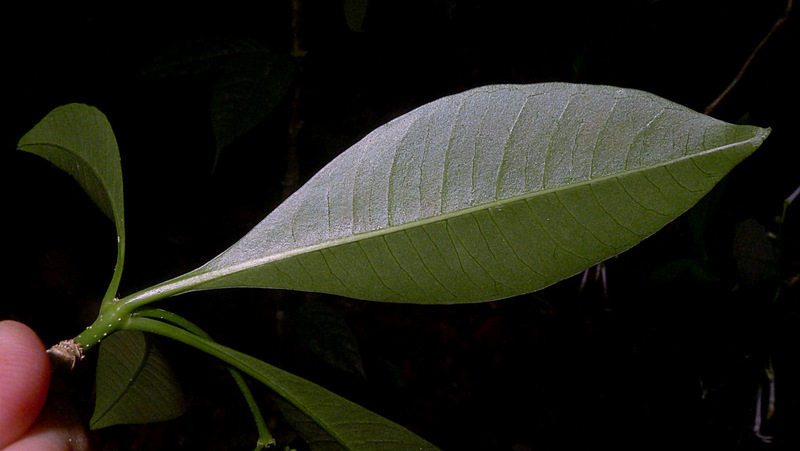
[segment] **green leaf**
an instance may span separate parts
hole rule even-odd
[[[240,372],[230,365],[228,369],[231,376],[234,380],[242,393],[252,413],[258,432],[258,436],[256,450],[263,449],[267,447],[275,445],[275,440],[272,436],[254,397],[249,387]],[[171,324],[167,328],[169,329],[176,326],[196,336],[206,340],[212,340],[208,334],[193,323],[180,316],[162,309],[148,309],[139,311],[135,314],[140,317],[155,319]]]
[[[778,252],[773,241],[769,238],[769,234],[766,228],[756,220],[752,218],[747,218],[739,223],[735,228],[733,240],[733,255],[736,261],[736,266],[743,283],[750,285],[779,276],[779,263]]]
[[[21,139],[18,144],[18,149],[38,155],[73,176],[92,200],[117,226],[118,230],[123,230],[124,226],[122,174],[118,147],[112,129],[105,115],[93,107],[80,104],[70,104],[54,109]]]
[[[401,426],[323,388],[309,381],[249,356],[212,343],[239,363],[236,367],[276,390],[277,395],[286,400],[286,403],[277,402],[287,418],[314,450],[322,449],[377,450],[395,450],[399,449],[432,450],[437,448]]]
[[[99,208],[115,223],[118,240],[118,255],[114,276],[105,297],[106,302],[115,296],[121,275],[125,252],[125,235],[122,172],[119,151],[114,133],[105,115],[96,108],[81,104],[69,104],[54,109],[25,135],[21,139],[18,144],[18,149],[40,156],[71,175]]]
[[[363,32],[363,25],[368,7],[369,3],[369,0],[344,0],[344,9],[346,22],[350,30],[356,32]]]
[[[535,291],[559,281],[635,245],[686,211],[767,137],[769,129],[727,124],[645,92],[611,87],[555,83],[549,84],[488,86],[447,97],[422,106],[382,126],[332,161],[237,243],[204,266],[179,279],[186,289],[257,287],[315,291],[377,301],[425,303],[459,303],[487,301]]]
[[[211,100],[211,118],[217,149],[215,161],[219,158],[221,152],[236,139],[260,123],[281,101],[289,89],[294,75],[294,67],[291,60],[274,54],[264,49],[264,53],[245,56],[229,61],[221,78],[215,85]]]
[[[95,410],[90,422],[91,429],[98,429],[119,424],[137,424],[169,420],[179,416],[186,410],[186,403],[182,391],[165,359],[151,341],[145,337],[143,333],[135,331],[118,331],[102,341],[98,358],[96,378],[96,401]]]
[[[288,91],[294,76],[294,63],[289,57],[276,54],[256,41],[248,39],[225,38],[193,41],[174,47],[155,59],[144,75],[155,78],[177,78],[206,73],[219,73],[220,77],[214,85],[210,105],[210,116],[216,144],[215,165],[222,151],[236,139],[260,123],[280,102]]]
[[[270,54],[269,50],[256,40],[236,38],[222,38],[218,39],[202,39],[186,42],[168,49],[162,54],[157,56],[142,73],[143,76],[151,78],[177,78],[224,70],[231,60],[247,56],[260,56]]]
[[[379,450],[436,450],[437,448],[405,428],[323,388],[307,380],[289,373],[255,358],[173,326],[150,318],[134,317],[128,324],[133,329],[163,335],[190,345],[220,359],[269,387],[276,396],[285,400],[275,399],[287,418],[314,450],[333,450],[338,449],[366,451]]]

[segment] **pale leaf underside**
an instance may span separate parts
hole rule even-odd
[[[647,93],[610,87],[554,83],[550,84],[487,86],[434,101],[383,125],[335,159],[235,245],[204,266],[189,274],[193,288],[262,287],[324,292],[377,301],[428,303],[480,302],[513,296],[543,288],[633,246],[690,208],[731,169],[759,146],[770,130],[724,123]]]

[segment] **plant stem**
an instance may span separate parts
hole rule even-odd
[[[710,104],[705,109],[704,114],[710,115],[739,82],[742,78],[757,54],[785,21],[788,20],[793,4],[793,0],[788,0],[787,5],[783,13],[774,24],[750,55],[743,65],[740,70],[731,82],[721,94]]]
[[[234,357],[225,352],[228,349],[222,346],[215,346],[211,345],[212,341],[175,326],[145,316],[133,315],[128,322],[126,330],[136,330],[156,334],[175,340],[204,352],[225,362],[243,371],[248,372],[246,367],[241,367]]]
[[[126,329],[131,316],[134,311],[150,303],[169,297],[190,291],[204,280],[203,274],[197,274],[191,272],[140,291],[120,299],[113,298],[110,302],[104,302],[97,318],[88,328],[74,338],[74,342],[80,346],[83,353],[101,342],[104,337],[118,330]]]
[[[783,248],[782,241],[784,229],[784,225],[787,219],[787,213],[789,208],[792,204],[800,195],[800,186],[798,186],[784,201],[781,215],[777,218],[778,226],[778,230],[773,236],[775,242],[775,246],[778,252],[779,260],[782,260],[782,252]],[[790,287],[797,282],[800,275],[795,275],[787,278],[786,282],[778,285],[773,298],[773,302],[777,302],[781,297],[784,286]]]
[[[253,416],[258,433],[258,437],[256,451],[275,445],[276,443],[268,428],[255,399],[246,382],[240,372],[228,364],[228,370],[244,397]],[[136,317],[158,319],[169,322],[205,339],[213,340],[207,333],[190,321],[178,315],[168,311],[160,309],[149,309],[134,313]]]
[[[97,345],[107,336],[112,333],[125,328],[130,318],[130,314],[131,310],[119,302],[114,302],[103,306],[96,320],[82,332],[77,336],[73,340],[80,350],[81,357],[91,348]]]
[[[306,402],[296,397],[298,389],[307,390],[309,386],[317,387],[312,383],[283,371],[253,357],[198,336],[180,328],[160,321],[133,315],[127,325],[125,329],[152,333],[170,338],[188,345],[219,359],[228,364],[249,375],[266,386],[276,395],[291,404],[333,437],[339,437],[339,432],[328,427],[315,410],[306,405]]]
[[[101,306],[101,310],[112,304],[117,297],[118,290],[122,275],[125,258],[125,242],[124,229],[118,234],[117,257],[114,270],[111,281],[105,294]]]
[[[297,75],[294,85],[294,90],[288,127],[287,165],[283,181],[283,195],[284,199],[297,190],[300,178],[298,157],[297,153],[299,133],[303,125],[300,113],[302,86],[302,61],[306,53],[302,46],[299,33],[301,17],[302,0],[291,0],[291,34],[292,38],[291,45],[291,55],[294,59],[298,68]]]

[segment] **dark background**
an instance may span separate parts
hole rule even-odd
[[[54,107],[75,101],[97,106],[108,116],[120,144],[125,182],[128,257],[120,294],[126,295],[199,266],[229,246],[281,201],[289,162],[287,150],[295,143],[300,182],[377,126],[424,103],[483,84],[559,81],[605,84],[645,90],[701,111],[720,94],[786,7],[783,0],[715,1],[644,0],[594,1],[370,0],[362,33],[348,28],[343,1],[301,1],[298,41],[306,56],[293,59],[290,0],[254,4],[212,3],[208,6],[114,8],[97,3],[7,11],[2,19],[5,117],[0,135],[6,252],[0,319],[11,318],[30,324],[49,345],[77,334],[92,321],[114,265],[114,228],[68,176],[33,156],[14,151],[18,139]],[[775,34],[713,117],[773,128],[772,136],[700,205],[639,246],[606,263],[608,296],[595,281],[579,293],[580,275],[533,295],[486,304],[434,307],[377,304],[314,294],[247,290],[189,294],[167,302],[169,308],[197,322],[219,341],[317,382],[400,423],[446,450],[495,450],[702,447],[708,449],[798,449],[800,416],[798,288],[786,282],[798,274],[797,205],[790,209],[780,243],[764,237],[777,229],[783,201],[798,186],[796,20],[791,19]],[[266,117],[224,149],[216,166],[210,106],[220,71],[153,76],[154,67],[173,49],[197,43],[255,42],[296,66],[288,91]],[[182,418],[161,424],[113,427],[95,434],[97,449],[251,449],[255,438],[247,410],[222,366],[198,353],[163,342],[186,386],[191,410]],[[775,437],[770,445],[752,435],[758,386],[767,388],[764,370],[771,360],[776,374],[776,411],[762,429]],[[91,415],[91,362],[68,380],[81,413]],[[264,391],[256,391],[282,443],[303,446],[281,420]]]

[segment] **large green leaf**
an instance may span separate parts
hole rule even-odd
[[[428,303],[480,302],[512,296],[541,289],[635,245],[690,208],[728,172],[761,144],[770,130],[727,124],[645,92],[611,87],[554,83],[530,85],[503,85],[478,88],[426,104],[382,126],[332,161],[237,243],[210,262],[188,275],[192,288],[265,287],[325,292],[356,298],[382,301]]]
[[[135,331],[118,331],[101,342],[96,375],[96,401],[95,410],[89,424],[93,430],[119,424],[138,424],[172,419],[185,412],[186,404],[182,391],[164,357],[153,344],[143,333]]]

